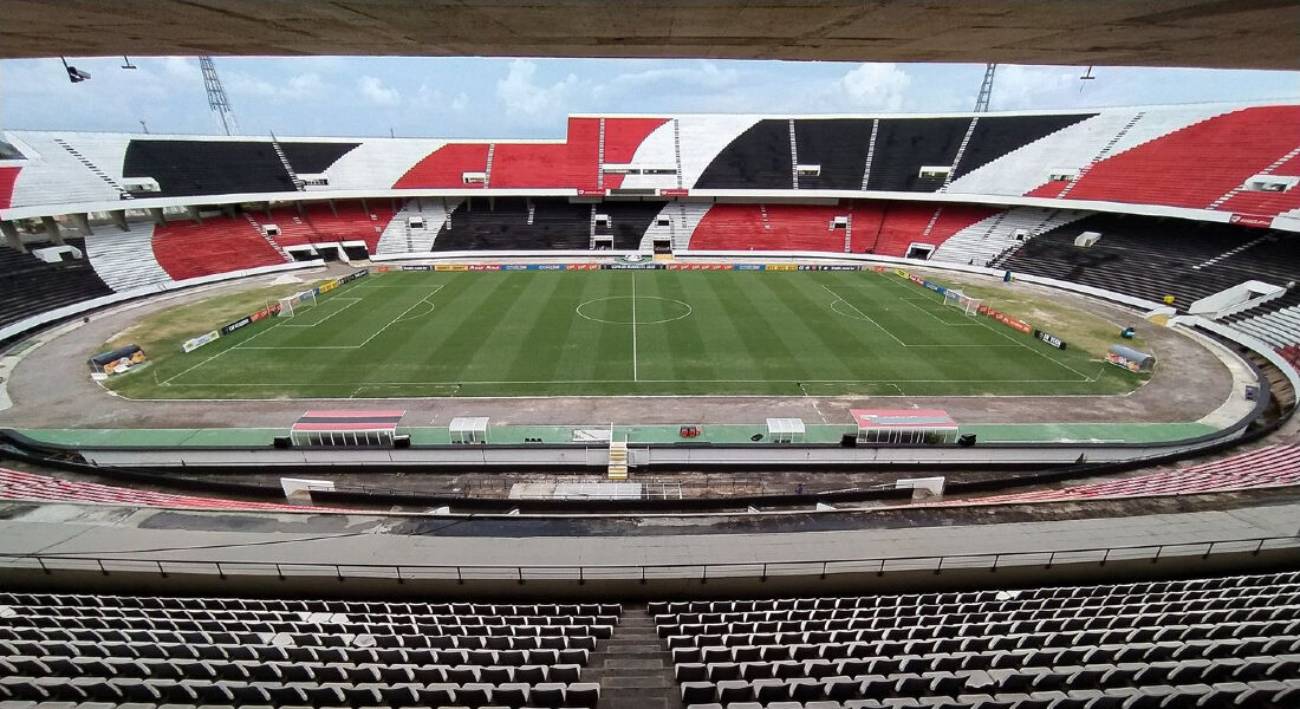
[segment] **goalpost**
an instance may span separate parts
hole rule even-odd
[[[959,290],[949,289],[944,292],[944,301],[945,305],[959,308],[968,316],[976,316],[982,300],[973,298],[967,296]]]
[[[280,309],[278,315],[280,317],[295,317],[295,307],[299,305],[317,305],[317,295],[315,289],[300,292],[280,299]]]

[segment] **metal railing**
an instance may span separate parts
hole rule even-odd
[[[1256,556],[1268,551],[1300,550],[1300,536],[1270,536],[1239,539],[1049,550],[809,560],[778,560],[672,564],[547,564],[510,565],[474,564],[360,564],[286,561],[249,561],[153,558],[47,553],[0,553],[0,568],[39,570],[48,576],[63,571],[93,571],[106,576],[116,573],[155,574],[165,579],[172,574],[207,574],[222,580],[234,575],[287,579],[291,577],[332,577],[341,582],[351,579],[391,580],[399,584],[411,581],[512,581],[523,584],[529,581],[571,581],[582,584],[590,580],[633,580],[644,584],[654,580],[695,581],[706,584],[710,579],[753,578],[763,582],[773,576],[815,576],[822,579],[839,574],[873,574],[877,576],[901,572],[985,571],[992,573],[1007,567],[1051,569],[1062,564],[1105,566],[1109,563],[1143,561],[1156,564],[1164,560],[1198,558],[1204,560],[1216,555],[1241,554]]]

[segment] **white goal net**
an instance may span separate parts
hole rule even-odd
[[[964,312],[967,316],[974,316],[978,314],[978,310],[982,301],[968,296],[958,290],[949,289],[945,291],[944,300],[946,305],[958,308]]]
[[[315,290],[307,290],[279,299],[280,309],[278,315],[280,317],[294,317],[297,309],[316,304],[316,294]]]

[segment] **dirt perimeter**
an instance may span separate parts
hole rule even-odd
[[[1215,353],[1181,332],[1149,324],[1137,313],[1101,301],[1018,282],[1014,288],[1038,291],[1050,298],[1093,313],[1119,325],[1134,325],[1161,362],[1151,380],[1133,393],[1117,396],[1044,396],[904,397],[894,396],[804,397],[744,396],[586,397],[322,399],[158,401],[130,400],[111,394],[90,379],[86,361],[103,343],[144,316],[180,304],[268,284],[276,277],[264,276],[114,309],[92,316],[89,322],[25,352],[6,385],[14,406],[0,413],[0,426],[35,428],[161,428],[288,427],[305,409],[323,406],[403,408],[406,426],[445,425],[453,416],[490,416],[495,424],[758,423],[771,416],[799,417],[810,423],[850,423],[849,409],[865,407],[943,407],[962,423],[1193,422],[1214,411],[1232,394],[1232,374]],[[323,270],[294,273],[304,280],[323,277]],[[334,267],[331,271],[336,276],[348,269]]]

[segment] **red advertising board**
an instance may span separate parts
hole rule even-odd
[[[603,189],[583,188],[577,188],[577,196],[605,196],[607,190]]]
[[[683,197],[688,196],[689,190],[685,188],[665,188],[659,190],[659,195],[667,197]]]
[[[1026,334],[1031,334],[1034,328],[1028,323],[1008,315],[985,305],[979,305],[979,313],[991,318],[1001,323]]]
[[[1241,214],[1232,214],[1229,220],[1231,224],[1254,228],[1271,228],[1273,217],[1265,215]]]

